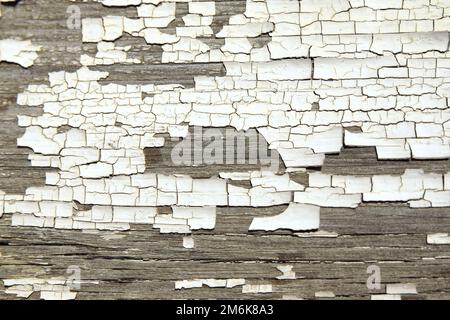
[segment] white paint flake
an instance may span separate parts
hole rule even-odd
[[[416,295],[417,291],[416,284],[410,283],[401,283],[397,284],[387,284],[386,287],[386,292],[387,294],[400,295]]]
[[[25,68],[32,66],[34,62],[38,57],[37,53],[42,48],[39,46],[33,45],[31,41],[27,40],[26,41],[11,39],[0,40],[0,62],[4,61],[18,64]]]
[[[390,301],[397,300],[401,300],[401,295],[389,294],[376,294],[378,295],[373,295],[371,296],[371,300],[386,300]]]
[[[315,206],[292,203],[284,212],[277,216],[273,217],[255,218],[249,228],[250,231],[258,230],[273,231],[280,229],[286,229],[296,231],[306,231],[319,229],[320,223],[320,208]]]
[[[83,66],[106,65],[110,65],[118,63],[123,64],[139,64],[142,62],[138,59],[132,58],[127,58],[127,53],[131,48],[131,46],[123,47],[116,47],[113,42],[99,42],[97,45],[97,52],[94,58],[88,55],[81,55],[80,61]]]
[[[15,295],[19,298],[28,298],[35,292],[40,292],[40,299],[45,300],[73,300],[77,297],[77,292],[72,292],[71,286],[67,284],[67,279],[61,278],[42,279],[34,278],[25,278],[21,279],[8,279],[2,280],[6,289],[4,293]]]
[[[429,234],[427,237],[427,243],[433,245],[449,245],[450,243],[450,235],[447,233],[438,233],[436,234]]]
[[[315,298],[320,299],[334,299],[336,297],[334,293],[335,292],[327,291],[317,291],[319,292],[315,292]]]
[[[281,266],[277,266],[277,268],[282,274],[281,276],[277,276],[277,279],[282,280],[292,280],[296,279],[296,274],[293,270],[292,272],[293,266],[291,265],[279,265]]]
[[[242,287],[242,293],[245,294],[266,294],[271,293],[273,292],[273,288],[272,284],[247,284]]]
[[[245,284],[247,280],[243,279],[196,279],[194,280],[183,280],[175,282],[175,289],[178,290],[198,288],[205,286],[211,288],[232,288],[246,285]]]
[[[194,238],[191,236],[187,237],[183,237],[183,247],[187,249],[193,249],[195,245],[195,243]]]

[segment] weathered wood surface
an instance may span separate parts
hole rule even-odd
[[[191,250],[182,247],[182,235],[162,235],[151,227],[135,226],[128,232],[89,232],[28,228],[13,228],[7,214],[0,219],[0,279],[63,276],[68,266],[75,265],[80,266],[83,280],[98,281],[98,284],[83,284],[77,295],[77,299],[152,298],[280,298],[284,295],[292,295],[303,298],[313,298],[316,291],[333,291],[339,299],[354,298],[369,299],[371,294],[384,292],[386,283],[416,283],[419,295],[414,298],[450,299],[450,245],[427,245],[426,234],[450,231],[450,209],[409,209],[404,204],[369,204],[357,209],[322,209],[322,229],[340,235],[336,238],[300,238],[289,232],[265,233],[248,233],[248,227],[253,217],[281,213],[285,207],[265,209],[243,208],[220,208],[216,229],[210,232],[194,232],[195,248]],[[26,187],[43,185],[46,169],[32,168],[27,158],[30,150],[17,147],[16,140],[24,131],[17,126],[16,114],[39,113],[39,108],[18,107],[15,102],[17,94],[30,84],[46,83],[48,72],[60,70],[76,70],[80,53],[95,53],[95,46],[82,44],[80,30],[69,30],[66,26],[66,7],[73,3],[65,0],[25,0],[13,7],[6,7],[0,20],[0,38],[21,37],[43,46],[35,65],[28,69],[5,63],[0,63],[0,189],[8,193],[23,193]],[[192,85],[194,75],[205,74],[211,75],[223,73],[222,64],[170,65],[157,65],[157,58],[161,53],[159,48],[146,45],[143,39],[125,37],[117,42],[121,44],[133,43],[132,55],[140,57],[149,65],[96,67],[111,72],[107,82],[148,83],[178,83]],[[423,168],[429,172],[450,172],[450,161],[378,161],[372,148],[346,149],[340,156],[328,156],[323,171],[336,174],[401,174],[407,168]],[[174,291],[174,281],[197,278],[245,278],[250,283],[272,283],[275,291],[271,294],[243,295],[240,287],[232,289],[214,289],[208,288]],[[147,153],[148,170],[171,173],[174,169],[165,165],[171,146]],[[214,23],[217,27],[231,15],[243,11],[244,1],[220,1],[219,18]],[[369,291],[366,286],[368,265],[378,265],[381,269],[383,286],[381,290]],[[79,3],[83,16],[100,17],[119,9],[106,9],[100,3]],[[282,264],[293,264],[298,280],[276,280],[281,273],[275,267]],[[199,176],[211,176],[217,174],[219,168],[207,167],[196,171]],[[0,281],[0,299],[14,299],[15,295],[6,295]],[[297,173],[297,180],[304,182],[302,175]],[[129,17],[136,13],[129,7]],[[189,168],[182,173],[192,173]],[[30,298],[40,298],[37,293]]]

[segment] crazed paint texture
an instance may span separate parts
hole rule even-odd
[[[5,293],[8,294],[15,295],[19,298],[28,298],[35,292],[40,292],[40,299],[45,300],[72,300],[76,298],[77,294],[74,289],[75,286],[78,286],[82,283],[89,283],[80,281],[77,282],[71,281],[63,277],[55,277],[50,279],[34,278],[6,279],[2,280],[4,287],[6,288]],[[96,284],[96,282],[91,282]]]
[[[379,159],[450,159],[450,112],[449,108],[450,68],[447,1],[434,1],[430,6],[415,5],[410,1],[397,1],[381,4],[377,1],[365,1],[365,5],[355,5],[353,1],[261,1],[249,0],[244,14],[232,16],[215,37],[225,39],[222,48],[211,49],[202,39],[213,36],[211,25],[216,11],[214,2],[189,2],[189,14],[183,17],[185,26],[177,27],[176,34],[168,34],[163,31],[175,18],[177,3],[186,1],[160,1],[142,4],[138,1],[102,1],[104,5],[118,6],[135,5],[139,18],[112,16],[83,19],[83,42],[97,42],[99,51],[95,58],[83,57],[85,65],[140,62],[126,57],[127,48],[115,47],[113,42],[125,33],[144,38],[147,43],[162,45],[162,63],[224,62],[226,76],[196,76],[194,88],[187,89],[180,85],[116,85],[101,85],[99,81],[108,77],[108,72],[93,71],[84,67],[73,73],[62,71],[49,74],[50,85],[31,85],[17,99],[21,106],[43,106],[42,116],[19,116],[19,125],[27,129],[17,145],[33,148],[32,165],[60,169],[47,175],[46,186],[29,188],[24,196],[5,195],[4,212],[13,214],[13,225],[74,229],[127,230],[131,224],[151,224],[164,233],[189,233],[193,230],[215,228],[217,206],[262,207],[289,204],[289,208],[279,216],[254,219],[250,230],[289,229],[295,231],[318,230],[320,223],[320,207],[357,207],[363,202],[408,202],[411,207],[450,207],[450,175],[428,173],[418,170],[408,170],[403,176],[332,176],[319,173],[310,174],[308,187],[290,180],[290,175],[263,171],[222,175],[208,179],[195,179],[185,175],[163,175],[145,170],[144,148],[162,147],[166,141],[159,134],[167,134],[173,137],[186,137],[189,126],[212,127],[232,127],[238,130],[256,129],[280,155],[289,172],[323,165],[326,155],[338,153],[345,147],[375,146]],[[261,47],[254,47],[250,40],[264,35],[271,39]],[[233,186],[229,181],[246,179],[252,183],[250,188]],[[171,207],[171,213],[160,214],[157,207]],[[93,206],[86,211],[77,204]]]
[[[162,233],[189,234],[198,229],[215,229],[217,207],[265,207],[288,205],[287,209],[277,216],[255,218],[249,227],[251,231],[316,231],[320,229],[320,207],[356,208],[367,202],[404,202],[412,208],[450,207],[450,175],[407,169],[403,175],[341,176],[309,170],[323,165],[327,155],[340,153],[346,147],[375,147],[379,160],[444,160],[450,158],[450,53],[449,49],[450,5],[449,0],[396,0],[390,1],[368,0],[247,0],[245,12],[233,16],[216,32],[212,27],[216,12],[216,3],[184,0],[96,0],[106,6],[136,6],[137,19],[118,15],[82,19],[82,42],[98,44],[96,56],[82,55],[80,61],[83,67],[74,72],[61,71],[49,73],[49,84],[31,85],[18,96],[18,104],[25,107],[41,107],[44,113],[38,116],[19,116],[18,123],[26,131],[17,144],[35,151],[30,157],[32,166],[57,168],[46,175],[46,187],[29,187],[24,195],[0,195],[3,212],[12,214],[12,225],[65,229],[129,230],[132,224],[151,224]],[[163,147],[167,141],[161,135],[186,139],[190,127],[217,128],[233,128],[239,131],[255,129],[280,156],[286,170],[273,172],[266,170],[228,173],[218,172],[216,176],[206,180],[178,174],[169,175],[146,171],[144,149]],[[161,64],[222,62],[227,72],[222,76],[198,75],[193,88],[186,88],[179,84],[103,84],[110,74],[89,69],[94,65],[145,64],[127,55],[130,48],[113,43],[125,34],[145,40],[147,44],[162,47]],[[247,284],[245,279],[197,279],[176,282],[176,289],[242,286],[243,293],[272,293],[272,284]],[[373,299],[396,298],[417,292],[413,283],[388,286],[386,295],[374,295]],[[188,12],[174,34],[164,31],[176,18],[177,6],[187,2]],[[297,279],[291,265],[278,267],[281,280]],[[429,244],[448,244],[448,234],[429,234]],[[306,172],[309,182],[304,185],[291,180],[291,172]],[[336,237],[336,233],[321,231],[298,236]],[[333,298],[334,292],[318,291],[316,298]],[[194,239],[186,236],[183,245],[187,248],[194,248]],[[212,44],[211,38],[221,39],[222,45]],[[249,182],[245,187],[235,182]]]

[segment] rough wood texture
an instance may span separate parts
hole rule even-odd
[[[36,277],[46,278],[64,276],[68,267],[74,265],[81,267],[81,279],[99,282],[83,284],[77,292],[77,299],[219,298],[281,298],[286,295],[312,299],[317,291],[333,291],[338,299],[358,298],[367,300],[373,294],[385,292],[385,285],[389,283],[416,283],[419,295],[415,298],[450,299],[450,245],[427,245],[427,234],[450,231],[450,209],[412,209],[400,204],[387,203],[366,205],[356,209],[322,209],[322,230],[338,233],[336,238],[301,238],[290,232],[263,233],[259,232],[248,233],[248,227],[253,217],[274,215],[283,211],[285,206],[266,209],[242,208],[219,208],[216,230],[209,232],[194,232],[195,248],[191,250],[182,247],[182,235],[162,235],[150,227],[133,226],[131,231],[123,232],[100,231],[88,232],[30,228],[13,228],[8,214],[0,218],[0,279]],[[79,65],[78,59],[81,53],[95,53],[95,46],[82,44],[80,30],[69,30],[66,26],[66,11],[69,1],[25,0],[14,6],[5,7],[0,22],[0,34],[2,38],[18,37],[31,40],[43,48],[34,66],[28,69],[5,63],[0,63],[0,189],[10,194],[21,193],[29,186],[42,186],[48,168],[32,168],[27,158],[30,150],[17,147],[16,140],[24,131],[17,126],[17,114],[39,114],[40,108],[18,107],[15,102],[17,94],[30,84],[46,83],[48,71],[75,70]],[[159,48],[146,45],[143,39],[124,37],[118,44],[134,44],[130,55],[142,58],[148,65],[96,67],[111,72],[107,82],[146,83],[179,83],[192,86],[194,75],[215,75],[224,73],[222,64],[158,65],[156,57],[161,54]],[[322,171],[335,174],[402,174],[406,168],[423,168],[428,172],[450,172],[450,161],[377,161],[373,148],[346,149],[340,156],[328,156]],[[203,288],[175,291],[174,283],[179,280],[245,278],[250,283],[272,283],[274,293],[253,295],[243,294],[241,288],[225,289]],[[170,152],[170,146],[147,152],[147,168],[164,173],[174,171],[165,160]],[[214,23],[216,29],[233,14],[242,12],[246,1],[219,1],[219,14]],[[98,3],[80,3],[83,17],[101,17],[119,10],[105,7]],[[366,286],[368,275],[366,271],[369,264],[381,267],[382,286],[380,290],[368,290]],[[275,267],[285,264],[293,264],[298,280],[276,280],[281,274]],[[210,167],[197,170],[185,169],[181,172],[206,177],[216,175],[220,168]],[[3,285],[0,281],[0,299],[15,299],[14,295],[5,294]],[[121,9],[121,14],[129,10],[128,17],[136,13],[132,8]],[[298,181],[305,181],[301,173],[291,175]],[[40,298],[35,292],[30,298]]]

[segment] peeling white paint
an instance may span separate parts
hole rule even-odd
[[[401,297],[401,295],[389,294],[376,294],[378,295],[373,295],[371,296],[371,300],[386,300],[390,301],[395,300],[402,300]]]
[[[281,276],[277,276],[277,279],[282,280],[295,280],[296,278],[296,274],[293,270],[292,272],[293,266],[291,265],[279,265],[281,266],[277,266],[277,268],[282,274]]]
[[[200,288],[204,286],[211,288],[232,288],[241,286],[245,286],[246,280],[244,279],[197,279],[193,280],[183,280],[175,282],[175,289],[178,290],[187,289]]]
[[[335,292],[327,291],[317,291],[319,292],[315,292],[315,298],[320,299],[332,299],[336,297],[337,296],[333,293]]]
[[[316,205],[323,207],[346,207],[355,208],[359,206],[363,200],[366,202],[408,202],[410,206],[414,208],[421,207],[450,207],[450,191],[444,184],[444,179],[445,175],[430,173],[426,173],[422,170],[406,170],[404,174],[400,176],[384,175],[376,175],[371,177],[357,176],[340,176],[328,175],[320,173],[313,173],[309,175],[309,187],[303,192],[295,192],[295,201],[305,203]]]
[[[193,237],[191,236],[189,237],[183,237],[183,247],[187,249],[193,249],[195,246],[195,242]]]
[[[410,283],[399,283],[397,284],[387,284],[386,287],[386,292],[387,294],[400,295],[415,295],[419,292],[417,292],[416,284]]]
[[[431,234],[427,235],[427,243],[433,245],[449,245],[450,243],[450,235],[447,233],[438,233],[436,234]]]
[[[126,53],[131,50],[131,46],[121,47],[116,47],[114,42],[99,42],[97,45],[97,52],[94,58],[90,56],[85,54],[81,56],[80,61],[83,66],[107,65],[118,64],[141,64],[141,60],[134,58],[129,58]]]
[[[242,293],[245,294],[266,294],[271,293],[273,292],[273,288],[272,284],[247,284],[242,287]]]
[[[313,232],[309,232],[295,233],[296,236],[302,238],[335,238],[339,237],[339,234],[335,232],[330,232],[323,230],[318,230],[320,231]]]
[[[4,61],[7,62],[18,64],[25,68],[31,67],[38,56],[37,52],[41,50],[40,46],[33,45],[29,39],[25,41],[12,39],[5,39],[0,41],[0,62]]]
[[[377,2],[369,0],[355,8],[349,1],[319,1],[265,0],[247,0],[246,12],[232,17],[215,36],[224,39],[222,48],[211,48],[207,40],[214,36],[211,25],[216,12],[215,3],[180,0],[143,1],[139,0],[97,0],[106,6],[135,6],[138,17],[132,19],[118,15],[83,19],[82,41],[98,44],[96,57],[81,56],[82,68],[73,73],[62,71],[49,74],[50,85],[31,85],[18,98],[18,105],[44,107],[41,116],[19,116],[19,125],[25,128],[25,135],[18,140],[18,145],[32,148],[35,153],[29,157],[33,166],[57,168],[58,172],[48,174],[45,187],[30,187],[24,195],[2,195],[0,201],[4,201],[4,212],[13,214],[13,225],[88,230],[128,230],[131,224],[150,224],[164,233],[190,234],[193,230],[216,228],[216,206],[267,207],[278,205],[290,205],[286,211],[275,217],[260,217],[253,220],[250,230],[273,231],[279,229],[298,231],[318,230],[320,226],[320,207],[356,208],[363,202],[406,202],[411,207],[450,207],[450,185],[448,176],[410,169],[400,176],[379,175],[363,177],[309,173],[309,187],[296,183],[289,176],[267,172],[249,172],[221,173],[220,178],[198,179],[182,175],[167,176],[156,173],[146,173],[143,148],[163,147],[165,142],[158,134],[168,134],[172,137],[186,136],[189,126],[221,128],[232,127],[238,130],[256,129],[266,140],[270,148],[279,152],[289,173],[323,165],[326,155],[339,153],[345,147],[376,147],[378,159],[450,159],[449,73],[450,69],[448,5],[442,1],[414,6],[401,3],[388,10]],[[187,89],[176,83],[168,85],[100,84],[110,74],[91,70],[87,66],[120,63],[142,63],[126,55],[131,47],[117,47],[114,42],[125,34],[142,38],[149,44],[161,46],[163,53],[160,63],[198,63],[223,62],[226,70],[225,76],[197,76],[194,87]],[[182,18],[184,25],[177,27],[174,34],[168,34],[166,28],[174,19],[179,2],[188,2],[189,13]],[[268,34],[269,42],[257,48],[250,39]],[[232,180],[249,180],[251,188],[233,186]],[[172,213],[158,214],[159,207],[171,207]],[[76,203],[93,206],[91,210],[78,210]],[[319,232],[299,236],[338,236]]]
[[[4,293],[15,295],[20,298],[28,298],[35,292],[40,292],[40,299],[45,300],[75,300],[78,293],[70,291],[72,290],[70,285],[68,285],[67,279],[61,278],[42,279],[36,278],[24,278],[20,279],[4,279],[3,282],[6,289]]]
[[[284,212],[277,216],[273,217],[267,217],[255,218],[249,228],[250,231],[258,230],[273,231],[280,229],[286,229],[296,231],[306,231],[319,229],[320,223],[320,208],[315,206],[292,203]]]

